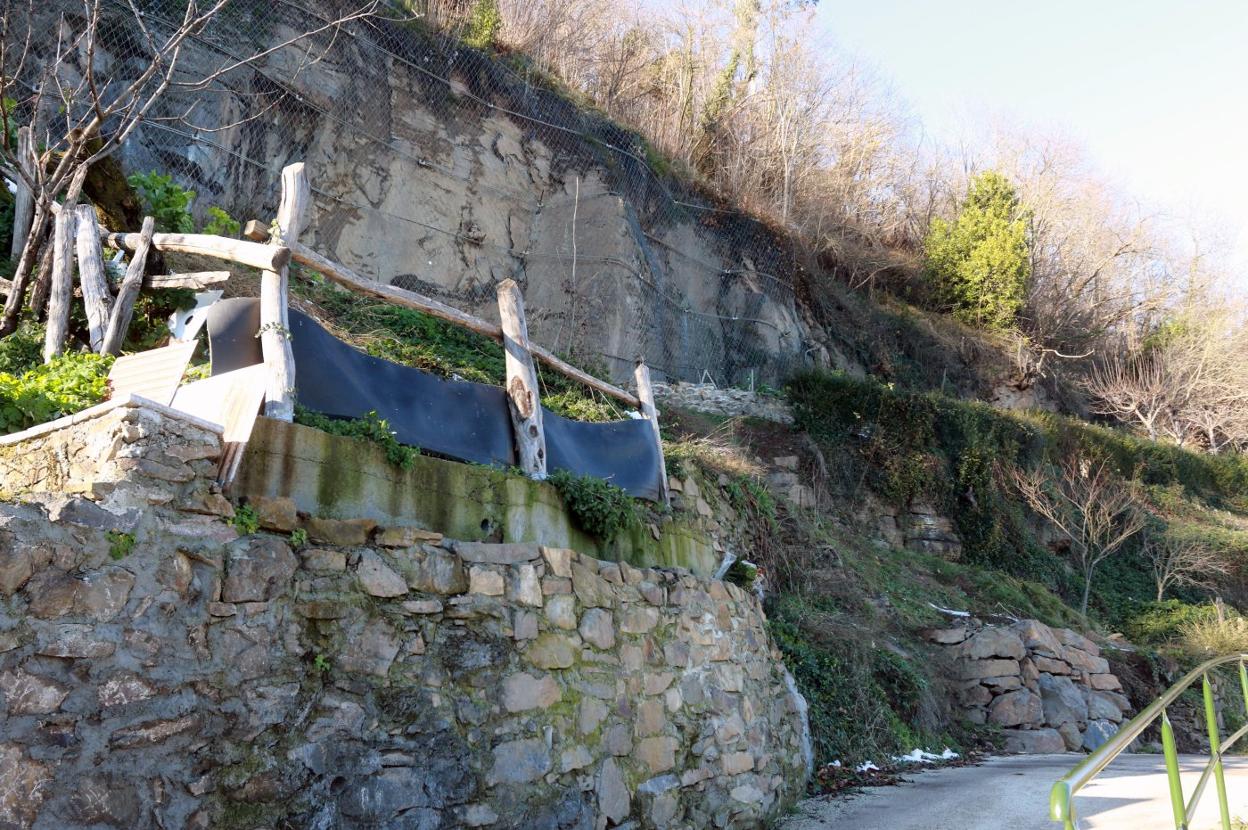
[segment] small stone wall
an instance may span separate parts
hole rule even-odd
[[[95,406],[77,414],[15,434],[0,437],[0,499],[27,498],[37,494],[81,494],[118,512],[159,504],[171,504],[180,508],[209,513],[233,512],[211,483],[221,450],[221,427],[134,396]]]
[[[769,638],[759,602],[734,586],[676,569],[640,569],[545,545],[451,540],[414,527],[370,527],[354,540],[292,547],[290,534],[239,535],[222,515],[178,509],[179,503],[209,489],[211,429],[198,434],[178,419],[144,407],[118,406],[72,424],[73,438],[46,432],[34,459],[61,472],[21,476],[14,460],[5,480],[35,493],[59,482],[85,482],[80,490],[101,500],[53,494],[24,505],[0,502],[0,826],[50,828],[118,827],[573,828],[759,827],[801,793],[812,760],[804,705]],[[107,466],[132,457],[185,472],[132,481]],[[90,442],[112,460],[72,467],[44,462]],[[312,540],[346,532],[350,520],[304,523]],[[108,424],[133,438],[107,444],[97,436]]]
[[[1096,643],[1069,629],[1053,629],[1035,620],[1025,620],[1009,626],[983,625],[976,620],[948,629],[936,629],[925,632],[930,641],[950,647],[957,686],[957,696],[967,718],[976,723],[990,723],[1003,727],[1007,750],[1025,753],[1043,753],[1096,748],[1115,732],[1131,706]]]
[[[782,399],[760,395],[747,390],[731,388],[720,388],[710,384],[672,383],[674,384],[654,383],[653,388],[657,402],[661,404],[694,411],[731,417],[754,417],[786,424],[793,424],[793,416],[788,406]]]

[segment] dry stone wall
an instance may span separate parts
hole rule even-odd
[[[639,828],[760,826],[801,792],[811,759],[804,707],[767,634],[761,606],[737,587],[675,569],[641,569],[540,545],[457,542],[418,528],[372,526],[358,538],[294,547],[285,534],[238,535],[222,516],[177,508],[199,478],[149,481],[145,505],[109,501],[108,488],[0,504],[0,826],[50,828],[125,827]],[[161,427],[118,448],[192,446],[164,415]],[[140,409],[117,415],[116,430],[155,421]],[[213,466],[206,438],[203,456],[184,462],[197,472]],[[337,519],[320,537],[347,533],[351,523]]]
[[[948,647],[952,655],[958,700],[968,720],[980,724],[989,723],[1001,727],[1006,737],[1006,750],[1024,753],[1041,753],[1096,749],[1116,731],[1130,707],[1121,685],[1095,643],[1070,629],[1054,629],[1036,620],[1023,620],[1008,626],[988,625],[971,620],[955,627],[926,631],[928,640]]]

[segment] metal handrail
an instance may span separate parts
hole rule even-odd
[[[1231,830],[1231,826],[1223,769],[1223,755],[1241,738],[1248,734],[1248,725],[1236,731],[1224,742],[1220,741],[1209,671],[1220,666],[1238,661],[1241,689],[1248,708],[1248,671],[1245,667],[1248,652],[1214,658],[1195,668],[1148,706],[1053,786],[1050,798],[1050,816],[1053,821],[1062,822],[1065,830],[1076,830],[1078,820],[1071,799],[1160,717],[1162,738],[1175,830],[1187,830],[1210,777],[1215,779],[1223,830]],[[1189,802],[1184,802],[1173,731],[1165,709],[1198,680],[1202,682],[1206,722],[1210,743],[1210,759]]]

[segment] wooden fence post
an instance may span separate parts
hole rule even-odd
[[[637,396],[641,403],[640,409],[643,415],[651,424],[653,431],[657,453],[661,483],[660,492],[662,500],[665,505],[670,505],[670,496],[658,418],[657,409],[655,405],[649,370],[645,362],[639,361],[636,365],[634,374],[637,390]]]
[[[88,320],[90,347],[96,354],[101,352],[112,308],[112,297],[104,271],[104,263],[99,230],[94,207],[89,205],[80,205],[75,208],[77,227],[77,257],[80,283],[85,311]]]
[[[53,258],[51,277],[50,297],[43,353],[45,363],[62,353],[68,329],[72,288],[75,230],[75,220],[73,211],[61,211],[55,218],[52,238]]]
[[[118,354],[132,318],[133,308],[144,279],[144,272],[154,230],[154,218],[148,215],[143,221],[140,233],[140,240],[134,252],[119,290],[108,324],[101,351],[105,354]]]
[[[34,214],[34,193],[20,176],[17,181],[14,208],[14,219],[11,249],[11,259],[15,261],[19,258],[31,228]],[[33,179],[36,171],[32,133],[30,126],[23,126],[17,130],[17,153],[21,169]]]
[[[530,348],[522,296],[518,286],[512,279],[505,279],[497,285],[497,293],[505,355],[506,389],[520,467],[529,477],[540,480],[546,478],[547,472],[546,446],[536,373]]]
[[[292,422],[294,410],[295,364],[290,339],[288,304],[289,265],[283,263],[277,271],[267,270],[262,272],[260,296],[260,329],[262,352],[267,371],[265,416]],[[280,246],[296,241],[303,227],[305,211],[311,196],[304,163],[289,164],[282,172],[282,196],[277,215],[278,232],[269,244]]]

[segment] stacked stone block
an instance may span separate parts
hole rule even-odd
[[[970,722],[1000,726],[1005,734],[1007,751],[1038,753],[1097,748],[1116,731],[1131,706],[1096,643],[1069,629],[1054,629],[1035,620],[1023,620],[1008,626],[984,625],[968,620],[964,625],[925,632],[930,641],[948,647],[952,654],[958,702]]]

